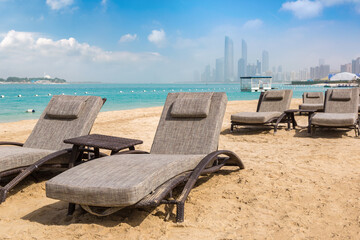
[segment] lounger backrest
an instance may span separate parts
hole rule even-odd
[[[350,89],[330,89],[326,91],[325,106],[325,110],[323,110],[327,113],[357,113],[358,111],[358,107],[359,97],[358,88],[354,88]]]
[[[151,149],[150,153],[159,154],[206,154],[217,150],[220,132],[226,108],[227,100],[226,93],[221,92],[207,93],[188,93],[183,92],[179,93],[169,93],[167,97],[159,123]]]
[[[271,90],[273,91],[268,91],[261,94],[259,101],[259,105],[257,111],[260,112],[283,112],[288,109],[289,109],[293,93],[292,90]]]
[[[48,105],[45,109],[29,137],[25,142],[24,147],[53,150],[58,150],[71,147],[71,145],[63,143],[63,140],[89,134],[93,124],[103,104],[103,100],[99,97],[95,96],[80,96],[54,95],[51,99]]]
[[[303,95],[303,103],[310,104],[323,104],[324,102],[324,96],[323,92],[304,92]]]

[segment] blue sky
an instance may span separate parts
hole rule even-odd
[[[248,42],[248,58],[250,63],[260,59],[262,50],[267,50],[270,55],[270,67],[282,65],[285,70],[295,71],[317,65],[319,58],[324,58],[333,70],[339,70],[339,65],[350,62],[354,58],[360,57],[360,0],[304,0],[282,1],[211,1],[207,0],[167,1],[125,1],[103,0],[90,1],[72,0],[0,0],[0,77],[17,76],[41,76],[45,73],[51,76],[64,78],[71,81],[142,82],[160,82],[191,81],[195,70],[201,72],[206,64],[215,65],[215,59],[223,56],[225,34],[234,40],[234,59],[235,65],[241,54],[241,38]]]

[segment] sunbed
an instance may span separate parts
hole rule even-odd
[[[316,128],[320,127],[331,128],[355,128],[355,134],[358,135],[359,134],[358,123],[358,107],[359,97],[358,88],[354,88],[352,89],[330,89],[326,91],[325,98],[324,112],[316,113],[311,117],[309,123],[312,129],[312,134],[314,133]]]
[[[299,107],[300,110],[304,110],[321,111],[324,109],[324,96],[323,92],[304,92],[302,96],[303,102]]]
[[[74,96],[60,95],[58,96],[53,96],[30,135],[24,144],[13,142],[0,142],[0,159],[0,178],[15,176],[12,180],[2,187],[0,185],[0,203],[5,201],[8,193],[11,189],[27,176],[31,174],[41,166],[54,167],[69,167],[69,155],[71,151],[71,145],[63,143],[64,139],[85,135],[89,134],[93,124],[105,100],[95,96]]]
[[[46,183],[46,196],[70,203],[68,214],[72,214],[75,209],[75,204],[80,204],[84,210],[96,215],[107,215],[126,207],[136,207],[140,208],[165,204],[177,205],[177,213],[176,220],[180,222],[184,220],[184,205],[187,197],[200,175],[215,172],[225,165],[236,165],[241,169],[245,167],[235,153],[225,150],[218,150],[219,137],[227,102],[226,94],[218,92],[212,93],[183,93],[168,94],[150,152],[150,154],[131,154],[139,152],[135,150],[124,153],[101,158],[82,164],[68,170],[53,178]],[[172,198],[172,190],[181,183],[186,183],[177,199]]]
[[[274,132],[277,133],[278,124],[286,119],[286,114],[283,112],[289,109],[293,92],[290,90],[271,90],[273,91],[262,92],[260,95],[256,112],[242,112],[231,115],[231,131],[234,131],[234,126],[255,125],[266,125],[270,124],[274,126]]]

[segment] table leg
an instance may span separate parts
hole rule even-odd
[[[99,158],[100,156],[99,148],[94,147],[94,150],[95,158]]]
[[[73,145],[73,146],[69,162],[69,168],[75,167],[74,166],[75,162],[78,156],[79,150],[79,146],[77,145]]]
[[[311,119],[314,114],[315,113],[310,113],[309,111],[308,116],[308,133],[311,133]]]
[[[73,203],[69,203],[68,208],[68,214],[66,214],[70,216],[74,214],[72,213],[74,213],[76,204]]]
[[[120,151],[116,151],[112,150],[110,155],[113,155],[119,152]]]
[[[295,119],[295,115],[293,111],[291,114],[291,115],[293,127],[294,130],[297,125],[297,123]]]

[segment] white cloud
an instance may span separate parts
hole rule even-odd
[[[102,6],[106,6],[107,2],[107,0],[101,0],[101,4]]]
[[[120,43],[127,42],[131,42],[136,40],[137,38],[137,34],[132,34],[134,35],[128,34],[126,34],[122,36],[119,41]]]
[[[360,3],[360,0],[318,0],[325,6],[332,6],[341,4],[352,3]]]
[[[46,4],[53,10],[59,10],[63,8],[67,7],[73,4],[75,2],[72,0],[46,0]]]
[[[164,45],[166,41],[166,35],[163,29],[159,29],[161,30],[152,30],[151,34],[148,35],[148,40],[152,43],[153,43],[159,47],[164,46]]]
[[[254,20],[250,20],[246,22],[243,26],[245,29],[258,29],[263,25],[263,21],[260,19],[252,19]]]
[[[294,1],[288,1],[282,4],[281,10],[288,11],[292,12],[296,17],[300,19],[311,18],[319,16],[322,12],[324,8],[328,7],[332,7],[337,5],[348,4],[352,4],[354,7],[356,12],[360,14],[360,0],[306,0],[298,0]]]
[[[59,77],[63,77],[69,80],[85,81],[86,79],[94,81],[122,81],[140,81],[144,79],[143,72],[147,70],[150,72],[159,61],[163,61],[166,59],[157,52],[141,52],[119,51],[107,51],[101,48],[84,43],[79,42],[74,38],[55,40],[48,37],[42,37],[39,33],[25,32],[19,32],[12,30],[4,34],[0,34],[0,72],[5,76],[15,75],[20,76],[27,76],[41,74],[45,71],[50,73]]]
[[[281,9],[281,10],[288,11],[292,12],[298,19],[312,18],[320,15],[323,9],[323,4],[319,1],[299,0],[296,1],[288,2],[283,3]]]
[[[11,56],[22,55],[26,55],[33,58],[42,57],[63,57],[70,56],[91,61],[134,61],[155,59],[161,56],[157,53],[143,53],[121,52],[104,51],[103,49],[84,43],[79,43],[75,38],[61,39],[56,41],[49,38],[37,37],[37,33],[25,32],[18,32],[11,29],[0,42],[0,51],[4,54],[11,52]]]

